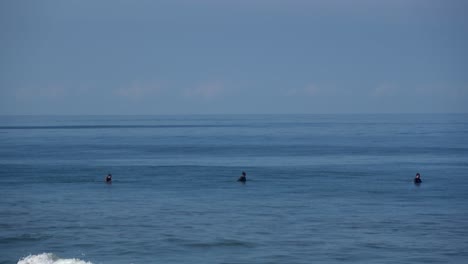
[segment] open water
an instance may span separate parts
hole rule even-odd
[[[468,263],[468,114],[439,114],[435,115],[301,115],[233,116],[0,116],[0,263],[40,264],[51,263],[135,264],[140,263],[458,263]],[[412,181],[416,172],[421,172],[423,183],[417,187]],[[236,181],[243,170],[247,173],[247,184]],[[108,172],[113,174],[113,184],[103,183]]]

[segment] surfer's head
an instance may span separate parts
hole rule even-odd
[[[245,176],[246,176],[246,174],[243,170],[242,175]]]
[[[416,178],[420,178],[420,173],[416,173]]]

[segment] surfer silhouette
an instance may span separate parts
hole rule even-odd
[[[414,183],[417,184],[423,183],[422,182],[422,181],[420,177],[420,173],[417,173],[414,179]]]
[[[111,183],[112,181],[112,175],[109,173],[105,178],[106,183]]]
[[[245,183],[246,181],[246,173],[243,171],[241,176],[239,177],[238,181],[241,182]]]

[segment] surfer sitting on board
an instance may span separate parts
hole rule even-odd
[[[105,177],[105,181],[108,183],[110,183],[112,180],[112,176],[110,173]]]
[[[414,179],[414,183],[417,184],[421,183],[422,181],[420,177],[420,175],[421,174],[417,173]]]
[[[246,182],[246,173],[243,171],[241,176],[239,177],[238,181],[241,182]]]

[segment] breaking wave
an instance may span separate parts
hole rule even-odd
[[[73,258],[71,259],[62,259],[51,253],[41,253],[43,254],[34,255],[30,255],[19,260],[17,264],[93,264],[90,262],[85,261],[78,259]]]

